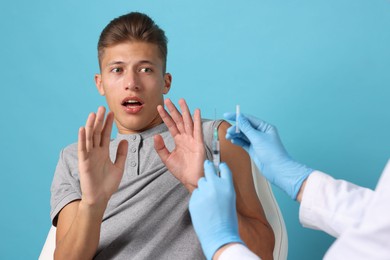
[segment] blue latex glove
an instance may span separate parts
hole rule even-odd
[[[239,236],[238,229],[238,222],[236,208],[236,195],[234,189],[231,171],[225,163],[221,163],[219,168],[221,173],[221,177],[217,176],[214,166],[210,161],[206,160],[204,164],[205,177],[200,178],[198,182],[198,187],[192,193],[189,204],[189,209],[193,225],[196,233],[199,239],[204,253],[207,259],[211,259],[217,250],[224,245],[233,242],[244,244]]]
[[[306,166],[293,160],[288,154],[282,143],[275,127],[257,118],[240,114],[237,123],[241,133],[235,133],[236,127],[232,126],[227,130],[226,139],[231,140],[232,143],[241,146],[246,150],[266,179],[286,192],[295,201],[303,181],[314,171]],[[236,113],[225,113],[224,117],[228,120],[236,121]]]

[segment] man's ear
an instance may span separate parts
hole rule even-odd
[[[164,80],[165,84],[163,90],[163,94],[167,94],[169,92],[171,87],[172,77],[170,73],[165,73],[164,78]]]
[[[103,87],[102,78],[101,74],[95,74],[94,81],[95,79],[95,84],[99,93],[100,93],[100,95],[104,96],[105,94],[104,88]]]

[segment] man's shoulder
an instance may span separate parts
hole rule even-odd
[[[72,161],[77,160],[78,156],[78,148],[77,143],[72,143],[62,148],[59,155],[60,161],[66,162],[68,163]]]
[[[219,119],[215,120],[207,119],[202,118],[202,127],[204,132],[208,132],[211,131],[211,134],[215,127],[217,127],[218,129],[219,125],[225,120]]]
[[[223,120],[215,120],[204,118],[202,118],[202,125],[203,127],[213,125]]]
[[[66,146],[62,149],[62,152],[68,154],[68,153],[72,154],[76,152],[77,153],[78,148],[78,144],[76,143],[72,143]]]

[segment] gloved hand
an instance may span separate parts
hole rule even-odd
[[[238,229],[238,222],[236,208],[236,195],[234,189],[231,171],[225,163],[221,163],[219,168],[221,173],[221,177],[217,176],[214,166],[210,161],[206,160],[204,164],[205,177],[200,178],[198,182],[198,187],[192,193],[189,204],[189,209],[193,225],[196,233],[200,241],[202,248],[207,259],[211,259],[217,250],[223,245],[234,242],[244,244],[239,236]]]
[[[235,133],[236,127],[232,126],[227,130],[226,139],[231,140],[232,143],[242,147],[246,150],[266,179],[286,192],[295,201],[303,181],[314,171],[307,166],[293,160],[288,154],[282,143],[275,127],[257,118],[240,114],[237,123],[241,133]],[[235,113],[225,113],[224,116],[227,120],[235,121],[236,117]]]

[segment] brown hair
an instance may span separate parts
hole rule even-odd
[[[98,54],[99,66],[101,66],[101,60],[104,53],[104,49],[121,43],[128,42],[138,41],[156,44],[160,51],[161,57],[163,61],[163,71],[165,74],[167,57],[167,38],[164,31],[148,16],[142,13],[136,12],[132,12],[118,17],[111,21],[102,31],[98,43]]]

